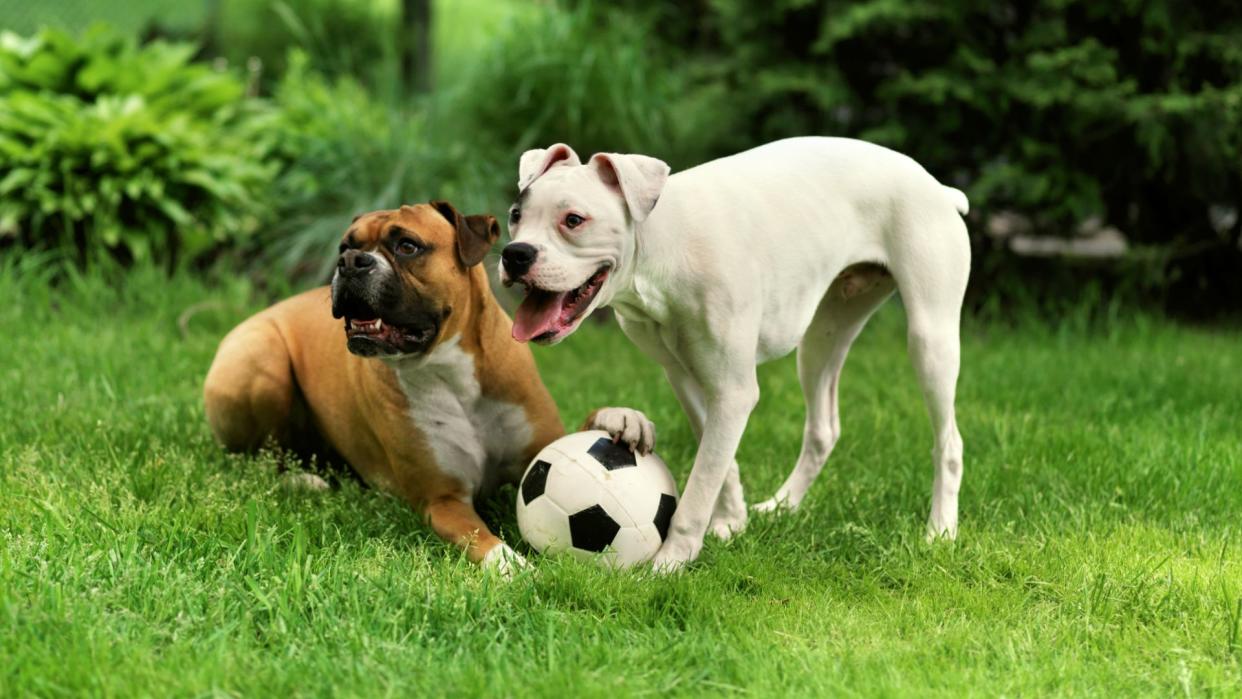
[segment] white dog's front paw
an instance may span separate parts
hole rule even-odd
[[[933,543],[937,541],[955,541],[957,534],[957,526],[956,521],[951,522],[945,521],[936,521],[934,517],[928,521],[926,529],[925,538],[928,543]]]
[[[484,570],[494,571],[505,580],[511,580],[518,571],[529,568],[530,564],[519,554],[506,544],[502,542],[495,546],[482,558],[481,565]]]
[[[956,539],[958,524],[958,507],[956,495],[949,497],[942,496],[937,498],[934,494],[926,529],[926,538],[929,543],[939,540],[944,541],[952,541]]]
[[[614,440],[625,444],[633,451],[643,454],[649,454],[655,447],[655,426],[642,412],[628,408],[608,407],[598,409],[587,418],[585,429],[596,429],[608,432]]]
[[[747,522],[747,518],[743,512],[741,517],[734,515],[727,516],[717,515],[713,517],[709,525],[709,532],[722,541],[728,541],[734,534],[739,534],[745,529]]]
[[[652,567],[655,574],[664,575],[678,572],[697,557],[702,547],[702,543],[671,535],[652,559]]]
[[[733,536],[742,532],[746,527],[748,520],[748,513],[744,502],[739,502],[735,505],[724,507],[718,504],[712,516],[707,531],[722,541],[727,541]]]

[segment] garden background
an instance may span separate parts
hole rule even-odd
[[[0,440],[0,694],[561,694],[1046,694],[1235,694],[1242,679],[1242,436],[1242,8],[1235,2],[1029,2],[510,0],[0,0]],[[276,489],[272,457],[223,456],[204,425],[198,391],[217,342],[237,321],[278,297],[326,281],[339,235],[355,213],[440,197],[471,213],[507,210],[521,151],[563,140],[580,152],[642,152],[666,159],[675,170],[787,135],[855,135],[899,149],[969,196],[974,262],[964,329],[960,417],[966,448],[961,542],[923,546],[930,438],[895,305],[877,316],[852,353],[842,384],[843,437],[806,504],[790,517],[758,517],[736,542],[709,544],[699,565],[669,580],[548,560],[507,586],[485,578],[429,536],[413,513],[380,494],[350,485],[318,499]],[[560,346],[535,352],[568,425],[599,404],[633,405],[656,419],[665,460],[684,479],[695,445],[661,375],[604,318]],[[767,497],[797,457],[802,405],[790,358],[762,369],[763,399],[738,455],[750,502]],[[509,541],[518,541],[507,490],[488,513]]]

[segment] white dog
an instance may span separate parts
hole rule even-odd
[[[514,338],[552,344],[564,338],[596,307],[611,304],[626,335],[662,367],[701,442],[668,538],[653,562],[657,570],[675,570],[698,555],[707,529],[724,538],[744,527],[747,515],[734,456],[759,393],[755,365],[797,349],[797,363],[807,409],[803,443],[796,465],[776,494],[755,509],[797,508],[839,438],[837,387],[846,353],[868,318],[897,289],[908,315],[908,348],[925,397],[934,433],[934,474],[928,536],[953,538],[956,534],[963,451],[953,409],[959,365],[959,317],[970,266],[970,247],[963,219],[969,205],[963,192],[940,184],[914,160],[883,147],[851,139],[807,137],[778,141],[669,176],[669,167],[659,159],[633,154],[596,154],[585,165],[566,144],[526,152],[520,159],[519,195],[508,216],[512,242],[502,252],[501,282],[525,284],[527,295],[515,315]],[[651,449],[654,431],[641,412],[606,408],[595,415],[593,423],[643,450]]]

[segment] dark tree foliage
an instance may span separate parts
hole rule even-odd
[[[1242,308],[1242,49],[1242,2],[1221,0],[1215,2],[1051,0],[1027,2],[909,2],[905,0],[815,1],[807,0],[692,0],[658,6],[631,0],[620,5],[648,17],[667,45],[683,52],[698,85],[722,95],[712,156],[783,136],[812,133],[855,136],[885,144],[912,155],[942,180],[967,190],[978,222],[999,211],[1016,212],[1029,219],[1037,233],[1067,235],[1092,216],[1121,229],[1130,241],[1150,283],[1186,303]]]

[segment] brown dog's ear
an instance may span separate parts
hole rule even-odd
[[[489,215],[477,215],[461,216],[452,205],[444,201],[434,201],[430,204],[455,227],[456,233],[456,244],[459,258],[466,267],[471,267],[480,263],[488,253],[500,234],[499,226],[495,218]]]

